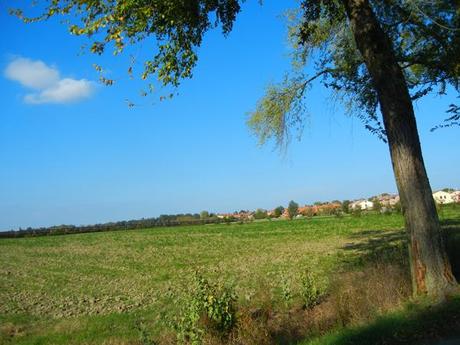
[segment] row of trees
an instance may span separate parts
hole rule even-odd
[[[81,226],[71,225],[60,225],[48,227],[39,227],[22,229],[0,232],[0,238],[52,235],[123,230],[127,230],[142,229],[156,227],[190,225],[198,225],[218,223],[226,223],[238,221],[247,221],[253,218],[257,220],[272,218],[279,218],[283,215],[290,219],[294,218],[299,215],[309,217],[320,215],[337,215],[341,213],[349,214],[357,211],[352,209],[350,200],[326,202],[316,202],[311,206],[300,207],[297,202],[291,200],[286,208],[282,206],[277,207],[271,211],[259,208],[254,212],[247,210],[242,210],[224,216],[204,210],[199,213],[192,213],[169,215],[161,215],[157,217],[145,218],[134,220],[102,223],[98,224]],[[401,212],[401,205],[399,202],[391,207],[385,206],[376,198],[368,199],[373,202],[373,211],[381,212],[386,209],[392,211]]]
[[[191,214],[161,215],[159,217],[145,218],[134,220],[112,222],[81,226],[69,225],[60,225],[48,227],[42,227],[21,229],[0,232],[0,238],[29,237],[36,236],[57,235],[81,233],[110,231],[143,229],[157,227],[213,224],[234,222],[241,221],[249,221],[248,214],[252,214],[254,219],[259,220],[273,218],[279,218],[284,215],[288,218],[292,219],[299,215],[309,217],[320,215],[333,215],[358,213],[362,210],[355,210],[351,209],[349,200],[340,201],[336,200],[330,203],[315,202],[313,206],[299,207],[298,203],[291,200],[286,208],[282,206],[278,206],[271,212],[259,208],[253,213],[246,210],[242,210],[231,215],[220,216],[205,210],[198,213]],[[401,205],[399,202],[390,207],[382,205],[378,199],[372,199],[373,203],[373,211],[382,212],[385,210],[401,213]],[[247,217],[240,217],[243,213]]]
[[[218,223],[225,223],[248,219],[236,216],[243,214],[250,214],[251,212],[242,210],[232,215],[227,215],[224,217],[220,217],[213,213],[205,210],[199,213],[190,214],[160,215],[159,217],[145,218],[134,220],[111,222],[89,225],[79,226],[66,224],[48,227],[29,227],[25,229],[12,230],[3,232],[0,232],[0,238],[22,237],[35,236],[55,235],[109,231],[142,229],[156,227],[191,225],[198,225]],[[253,214],[254,219],[277,218],[281,217],[286,212],[287,216],[291,219],[300,214],[307,216],[311,214],[299,213],[299,204],[291,200],[286,210],[283,206],[279,206],[270,213],[262,209],[257,209]]]
[[[0,232],[0,238],[27,237],[36,236],[57,235],[83,233],[108,231],[127,230],[132,230],[159,227],[179,226],[190,225],[199,225],[228,222],[233,220],[228,218],[224,219],[219,218],[214,214],[205,211],[200,214],[189,214],[161,215],[158,217],[148,218],[144,218],[136,220],[121,221],[82,226],[68,225],[60,225],[48,227],[27,228],[23,229]]]

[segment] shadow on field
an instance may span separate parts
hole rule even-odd
[[[407,235],[403,232],[383,232],[379,230],[365,230],[349,236],[348,238],[355,241],[360,241],[358,242],[352,242],[345,245],[342,249],[351,250],[356,250],[361,253],[376,252],[383,252],[387,251],[393,247],[401,242],[407,242]]]
[[[331,297],[335,299],[335,310],[338,314],[338,320],[343,328],[321,340],[318,344],[339,345],[382,345],[387,344],[445,345],[460,344],[460,296],[455,297],[443,304],[435,306],[409,305],[399,312],[376,317],[403,305],[411,295],[408,255],[408,238],[404,231],[390,231],[366,230],[349,236],[350,242],[343,246],[343,262],[346,272],[341,278],[342,284],[337,286]],[[441,222],[445,236],[447,250],[454,274],[460,282],[460,220],[452,219]],[[309,344],[308,340],[304,340],[301,344]]]
[[[267,316],[264,321],[257,325],[257,320],[252,320],[243,325],[247,333],[254,334],[254,329],[262,329],[266,331],[265,336],[239,342],[232,344],[311,344],[346,345],[386,345],[390,344],[421,345],[445,345],[460,344],[460,296],[453,297],[446,303],[434,307],[424,302],[407,304],[412,293],[408,255],[408,235],[403,231],[364,230],[348,237],[349,242],[340,249],[343,269],[331,278],[328,294],[318,305],[309,310],[291,310],[287,313]],[[450,219],[442,221],[442,226],[446,239],[446,245],[454,273],[460,282],[460,219]],[[330,333],[323,338],[320,336]]]
[[[440,221],[442,227],[456,226],[460,226],[460,219],[456,219],[457,218],[453,219],[444,219]]]
[[[452,270],[455,277],[460,283],[460,221],[458,221],[458,225],[452,226],[448,226],[444,227],[444,232],[445,230],[447,240],[446,241],[447,250],[450,260],[452,266]]]
[[[379,262],[398,264],[408,267],[408,251],[407,247],[408,239],[405,232],[386,232],[378,230],[363,230],[348,237],[352,242],[348,243],[341,248],[345,251],[354,251],[354,255],[349,255],[345,256],[344,263],[349,264],[353,266]],[[446,240],[446,245],[453,272],[458,281],[460,281],[460,219],[448,219],[441,222]]]
[[[404,267],[408,267],[408,260],[407,237],[406,233],[402,231],[398,232],[390,231],[392,232],[377,230],[365,230],[349,236],[350,242],[345,244],[342,248],[344,254],[343,261],[347,269],[354,268],[359,268],[370,264],[381,263],[387,263],[396,264]]]
[[[403,312],[393,314],[381,317],[369,325],[341,331],[330,337],[326,343],[330,345],[357,345],[364,344],[368,345],[399,344],[431,344],[435,345],[450,344],[458,344],[458,337],[460,337],[460,298],[457,297],[441,305],[430,307],[423,307],[412,305]]]

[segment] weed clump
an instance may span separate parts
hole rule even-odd
[[[320,285],[316,276],[314,276],[311,272],[307,270],[301,277],[301,288],[300,293],[302,300],[303,304],[303,308],[308,309],[306,308],[311,308],[318,304],[325,293],[324,289]]]
[[[225,338],[232,329],[236,321],[236,312],[235,307],[236,295],[231,288],[219,283],[211,283],[197,272],[194,277],[192,286],[188,296],[179,302],[182,308],[179,316],[174,319],[173,326],[176,332],[178,342],[182,344],[190,344],[197,345],[202,344],[203,338],[206,334],[221,338]]]
[[[287,307],[292,300],[293,296],[291,281],[288,275],[283,273],[281,275],[280,285],[281,291],[281,297]]]

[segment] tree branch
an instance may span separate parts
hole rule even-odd
[[[299,87],[300,92],[300,96],[302,96],[305,91],[305,90],[308,85],[309,84],[321,76],[325,74],[331,73],[337,70],[332,68],[331,68],[327,68],[325,69],[320,71],[310,78],[303,82],[300,88]]]

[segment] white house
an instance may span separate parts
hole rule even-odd
[[[451,194],[451,193],[446,192],[441,190],[434,193],[433,192],[433,197],[436,203],[441,204],[449,204],[454,202],[454,200]]]
[[[359,201],[354,201],[350,206],[353,210],[358,209],[364,210],[368,210],[372,209],[374,205],[373,202],[366,200],[357,200]]]

